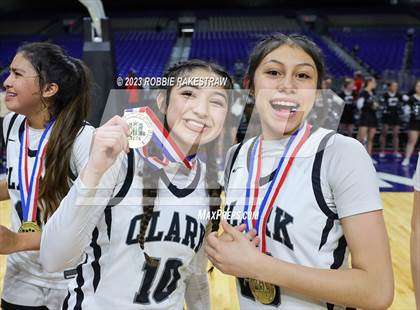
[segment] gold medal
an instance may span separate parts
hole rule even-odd
[[[124,117],[131,131],[130,135],[128,139],[130,148],[140,148],[148,144],[152,137],[153,129],[151,122],[149,118],[146,113],[136,112],[125,112]]]
[[[253,279],[248,279],[250,288],[253,295],[256,300],[265,305],[270,304],[274,301],[276,293],[276,290],[274,285],[273,284]]]
[[[36,223],[32,222],[23,222],[21,226],[18,231],[19,232],[23,233],[28,232],[37,232],[41,231],[41,229]]]

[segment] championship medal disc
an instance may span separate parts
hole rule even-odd
[[[140,148],[148,144],[152,137],[153,130],[152,125],[149,118],[146,113],[133,112],[125,113],[124,117],[131,131],[131,133],[128,139],[130,148]]]
[[[249,285],[252,293],[256,300],[263,304],[270,304],[274,301],[276,292],[275,286],[273,284],[253,279],[249,279]]]
[[[23,222],[18,231],[19,232],[23,233],[30,232],[38,232],[42,230],[40,228],[36,223],[32,222]]]

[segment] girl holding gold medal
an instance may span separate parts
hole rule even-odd
[[[337,134],[309,121],[324,75],[324,66],[321,50],[305,36],[277,34],[267,37],[256,46],[250,57],[248,72],[250,83],[250,95],[255,98],[255,106],[261,121],[262,134],[232,148],[228,156],[225,181],[226,199],[226,210],[243,212],[244,217],[223,222],[224,234],[211,233],[207,238],[206,252],[213,264],[223,272],[237,277],[238,296],[241,309],[330,309],[350,307],[371,308],[386,308],[393,302],[393,276],[387,235],[384,223],[375,170],[367,153],[357,140]],[[257,237],[241,234],[243,230],[253,232]],[[348,253],[351,253],[351,269],[348,264]]]
[[[12,112],[5,117],[3,124],[3,132],[7,147],[7,191],[0,193],[3,199],[10,197],[12,205],[11,231],[1,226],[1,254],[10,254],[8,258],[1,305],[3,309],[59,309],[65,296],[68,283],[63,272],[49,273],[44,271],[39,261],[39,252],[29,251],[37,249],[36,245],[40,239],[40,232],[45,223],[56,210],[71,186],[71,174],[77,174],[86,163],[89,155],[86,146],[90,144],[93,128],[85,123],[89,106],[89,96],[90,78],[86,68],[80,61],[69,56],[58,46],[47,43],[32,43],[20,47],[10,66],[10,74],[4,82],[6,93],[6,105]]]
[[[209,309],[209,298],[206,267],[207,263],[202,244],[210,219],[199,216],[200,212],[218,209],[220,205],[220,187],[217,182],[217,173],[195,155],[201,145],[209,146],[218,136],[223,128],[229,105],[232,82],[227,73],[215,65],[196,60],[179,63],[168,69],[165,78],[225,78],[225,84],[203,87],[191,84],[173,85],[163,90],[157,97],[158,108],[165,116],[163,121],[148,107],[126,110],[123,118],[116,116],[95,131],[88,163],[65,199],[75,203],[71,206],[67,204],[56,212],[43,231],[41,243],[41,261],[45,269],[51,271],[62,270],[78,260],[83,261],[77,268],[77,275],[70,284],[67,296],[63,304],[63,309],[183,309],[185,299],[189,309]],[[215,159],[211,152],[215,147],[207,147],[207,162]],[[129,184],[122,181],[126,174],[132,174],[132,180]],[[117,200],[108,200],[113,196],[118,196]],[[213,223],[213,229],[217,229],[218,223]]]

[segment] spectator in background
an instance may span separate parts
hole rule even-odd
[[[322,89],[331,90],[332,90],[332,78],[328,76],[322,81]]]
[[[139,96],[140,90],[140,86],[136,83],[137,75],[136,71],[132,69],[131,68],[129,72],[128,73],[129,82],[126,87],[129,105],[134,105],[132,106],[138,107],[140,104],[140,100]]]
[[[411,244],[410,242],[411,266],[412,278],[414,286],[415,297],[416,303],[416,308],[420,310],[420,161],[418,160],[417,164],[417,168],[413,179],[414,187],[414,196],[412,217],[411,228]]]
[[[385,157],[386,140],[388,132],[390,126],[392,130],[392,137],[394,156],[397,158],[401,158],[402,156],[399,152],[399,137],[401,120],[403,101],[407,101],[409,97],[401,95],[398,91],[398,84],[396,81],[392,81],[387,84],[388,91],[380,97],[380,104],[383,112],[382,121],[382,129],[380,139],[381,150],[379,155],[380,159]]]
[[[237,59],[234,64],[234,77],[236,81],[240,81],[243,76],[244,76],[245,70],[245,66],[243,62],[239,59]]]
[[[346,78],[343,85],[343,90],[338,94],[343,100],[345,105],[342,114],[340,122],[340,133],[352,137],[353,130],[355,121],[354,115],[356,111],[356,104],[357,94],[354,88],[354,81],[350,78]]]
[[[316,122],[319,124],[323,124],[324,128],[326,128],[334,130],[338,130],[339,125],[341,116],[344,108],[344,101],[332,90],[332,86],[333,82],[331,77],[327,76],[322,82],[321,86],[323,91],[322,93],[321,100],[315,100],[314,108],[318,110],[315,114],[313,119],[311,119],[312,122]]]
[[[373,141],[376,131],[378,124],[376,113],[378,107],[378,103],[376,99],[374,91],[376,87],[376,79],[373,77],[367,77],[365,84],[366,84],[365,89],[361,92],[357,101],[357,106],[361,113],[359,128],[358,133],[358,140],[363,144],[367,143],[367,150],[370,156],[372,155]],[[376,160],[372,159],[373,163],[376,164]]]
[[[360,92],[362,89],[364,84],[364,80],[363,75],[361,71],[355,71],[354,74],[354,88],[357,93],[361,93]]]
[[[417,80],[415,86],[415,90],[414,94],[410,97],[408,101],[408,105],[410,116],[408,136],[408,142],[406,147],[405,156],[404,160],[401,162],[402,166],[409,166],[411,156],[414,150],[417,143],[420,129],[420,80]]]

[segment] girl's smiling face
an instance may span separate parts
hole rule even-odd
[[[166,108],[166,119],[172,136],[184,152],[188,154],[195,153],[199,145],[203,145],[217,138],[223,128],[228,109],[228,91],[221,86],[217,87],[200,88],[195,85],[185,85],[181,86],[175,86],[171,89],[168,106]],[[203,69],[194,69],[185,77],[214,78],[218,78],[218,75]],[[160,106],[163,106],[161,101]]]
[[[254,79],[254,89],[251,90],[255,95],[256,108],[259,114],[261,121],[263,135],[264,139],[277,139],[294,132],[299,126],[312,108],[317,94],[317,88],[318,74],[314,60],[301,48],[287,45],[282,45],[271,52],[264,57],[256,69]]]

